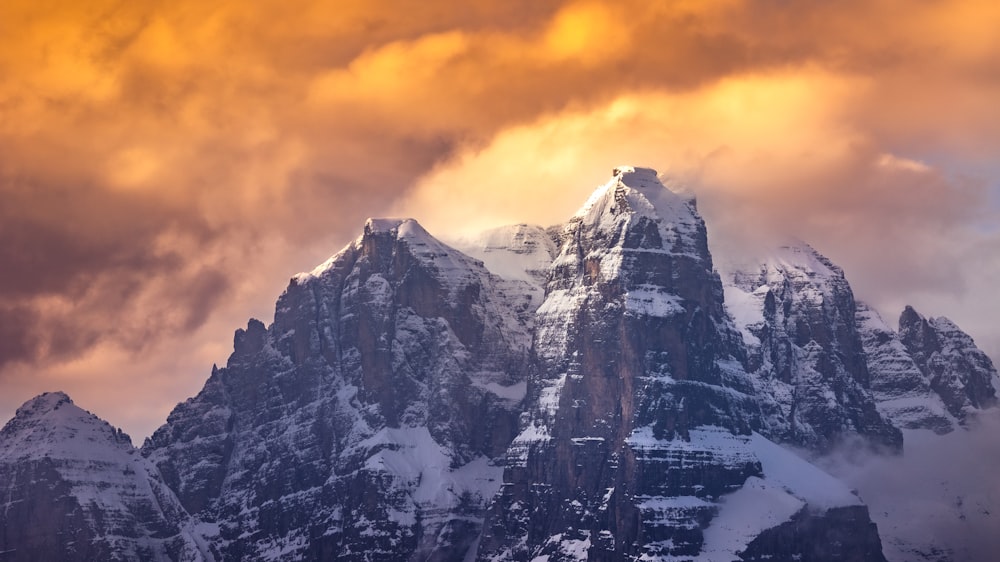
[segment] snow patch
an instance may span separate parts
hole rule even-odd
[[[626,311],[639,315],[665,318],[684,313],[683,299],[676,295],[670,294],[663,288],[647,285],[643,285],[637,288],[629,289],[625,295],[625,307]]]
[[[779,486],[757,477],[750,477],[739,490],[725,496],[721,501],[719,513],[704,531],[704,545],[702,551],[696,560],[700,562],[718,562],[738,559],[738,553],[764,531],[786,522],[806,504],[800,499],[795,497]]]

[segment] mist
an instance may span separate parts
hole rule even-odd
[[[904,430],[904,451],[902,455],[866,454],[853,447],[846,446],[818,463],[854,488],[869,507],[872,519],[878,526],[886,558],[891,562],[904,562],[921,556],[929,560],[974,561],[995,560],[1000,547],[1000,479],[996,468],[1000,465],[1000,412],[992,408],[969,420],[968,427],[942,436],[925,430]]]

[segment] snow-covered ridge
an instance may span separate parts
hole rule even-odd
[[[855,321],[856,305],[852,290],[842,270],[807,244],[799,242],[763,251],[757,256],[747,254],[720,260],[727,310],[741,333],[749,354],[750,368],[756,372],[757,393],[763,403],[772,437],[812,448],[827,448],[846,435],[853,434],[890,447],[901,447],[901,434],[878,410],[871,392],[869,371],[861,338]]]
[[[503,290],[527,322],[531,321],[530,316],[542,303],[550,267],[557,250],[555,242],[546,230],[539,226],[519,224],[490,229],[473,236],[468,236],[450,241],[456,248],[475,259],[482,261],[490,272],[503,280]]]
[[[412,240],[416,244],[423,244],[430,240],[437,242],[414,218],[367,218],[364,224],[362,234],[328,259],[308,272],[301,272],[292,277],[298,282],[304,282],[311,278],[320,277],[330,269],[347,251],[360,249],[365,238],[371,236],[379,234],[387,234],[395,238]]]
[[[499,227],[486,230],[473,236],[467,236],[451,241],[455,247],[470,256],[483,261],[490,272],[510,280],[521,280],[544,286],[545,277],[557,250],[555,243],[541,226],[519,224]]]
[[[362,252],[366,240],[386,236],[407,246],[411,255],[424,265],[453,297],[456,291],[476,282],[482,276],[486,274],[486,269],[482,262],[469,256],[437,239],[423,228],[414,218],[368,218],[365,223],[362,234],[339,252],[309,272],[293,276],[293,282],[304,283],[322,277],[327,274],[351,252]]]
[[[827,286],[833,283],[845,283],[843,271],[805,242],[795,241],[776,247],[757,256],[746,254],[714,260],[724,281],[726,308],[748,346],[758,346],[762,343],[755,334],[764,324],[764,309],[766,296],[776,288],[781,287],[788,281],[796,281],[809,288],[800,295],[814,302],[822,302]]]
[[[907,305],[901,315],[899,322],[899,338],[923,374],[930,382],[932,388],[942,399],[950,414],[962,421],[969,415],[981,409],[995,407],[997,403],[997,390],[1000,386],[1000,377],[991,359],[977,347],[972,338],[951,321],[945,317],[926,318]]]

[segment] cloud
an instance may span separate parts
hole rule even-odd
[[[903,456],[861,456],[845,451],[824,460],[827,469],[859,491],[879,529],[885,554],[891,559],[907,560],[916,558],[920,552],[938,551],[940,557],[957,561],[975,561],[992,559],[1000,546],[1000,537],[995,533],[996,518],[1000,516],[1000,486],[995,477],[995,467],[1000,460],[1000,442],[995,438],[1000,430],[1000,418],[988,412],[973,421],[968,430],[962,429],[943,436],[924,431],[906,432]]]
[[[449,217],[479,216],[478,222],[507,221],[555,222],[567,216],[611,167],[625,161],[645,161],[697,187],[717,238],[751,220],[794,227],[857,275],[858,286],[888,303],[895,285],[912,294],[964,288],[969,300],[983,290],[957,257],[982,241],[962,225],[983,222],[984,187],[976,175],[1000,149],[995,34],[990,26],[997,8],[985,1],[799,3],[726,0],[670,2],[478,2],[456,11],[452,2],[304,2],[291,9],[283,2],[143,2],[5,1],[0,15],[0,241],[0,317],[26,327],[0,346],[0,382],[35,376],[38,391],[67,362],[90,356],[118,360],[116,353],[155,354],[217,324],[216,341],[228,342],[230,328],[243,322],[238,309],[266,316],[289,273],[310,268],[352,237],[367,216],[407,210],[434,226]],[[971,309],[956,321],[985,326]],[[167,380],[175,374],[148,368],[149,377]],[[200,382],[201,370],[184,376]]]

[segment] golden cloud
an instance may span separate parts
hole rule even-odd
[[[40,391],[65,363],[95,353],[89,374],[134,352],[168,355],[167,346],[193,345],[194,326],[231,325],[239,309],[266,310],[289,273],[309,267],[355,234],[365,216],[406,210],[439,231],[512,221],[557,222],[570,214],[595,183],[621,162],[649,163],[695,187],[718,238],[747,224],[785,224],[858,271],[890,255],[898,265],[858,281],[868,291],[886,296],[891,286],[927,292],[950,284],[941,272],[960,267],[957,248],[981,242],[966,226],[986,221],[982,182],[963,177],[990,172],[1000,147],[998,5],[982,0],[773,3],[760,0],[475,2],[456,10],[453,1],[306,1],[292,9],[278,0],[205,2],[16,1],[0,4],[0,269],[14,274],[0,277],[0,325],[26,327],[0,340],[0,378]],[[160,340],[138,345],[112,326],[159,329]],[[173,377],[166,362],[150,362],[149,377]],[[926,259],[942,260],[936,274],[920,273]],[[228,329],[215,335],[228,345]],[[185,375],[200,382],[204,370]]]

